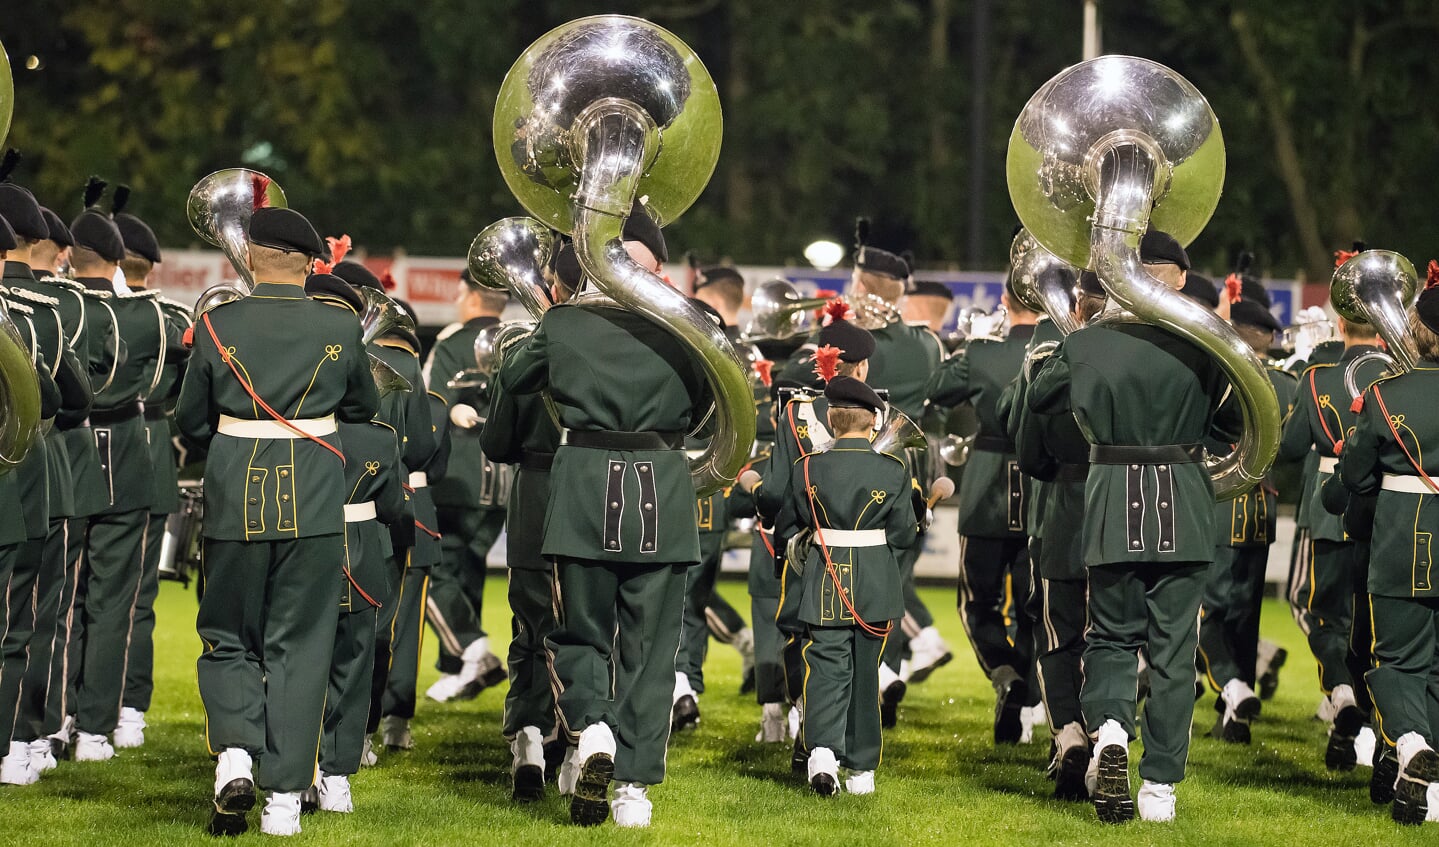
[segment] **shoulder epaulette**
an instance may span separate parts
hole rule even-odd
[[[387,429],[398,437],[398,433],[392,425],[378,419],[371,419],[370,423]]]
[[[161,305],[181,310],[188,314],[192,311],[192,305],[188,305],[180,301],[169,298],[158,292],[156,292],[157,300]]]
[[[117,296],[112,291],[102,291],[80,287],[77,292],[84,296],[99,300],[106,300],[113,299]]]
[[[10,302],[8,305],[9,310],[24,315],[33,315],[34,311],[32,307],[22,303]]]
[[[60,299],[22,288],[10,288],[9,295],[15,298],[47,306],[56,307],[60,305]]]
[[[158,299],[158,291],[146,289],[128,291],[124,293],[119,293],[115,296],[121,300],[144,299]]]
[[[449,405],[448,401],[442,396],[436,392],[432,390],[427,390],[427,394],[432,397],[440,401],[447,406]]]
[[[897,462],[906,467],[908,467],[907,463],[903,458],[895,456],[892,453],[880,451],[872,451],[877,455],[889,458]]]
[[[1267,366],[1266,368],[1269,372],[1283,376],[1296,381],[1298,380],[1299,376],[1294,373],[1284,369],[1271,366]]]
[[[436,342],[445,340],[463,328],[463,323],[455,322],[447,325],[439,331],[436,337]]]
[[[86,290],[84,286],[75,281],[68,278],[55,275],[47,275],[38,279],[38,281],[74,291],[82,291]]]

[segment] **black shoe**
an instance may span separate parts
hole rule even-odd
[[[558,738],[543,743],[543,753],[545,762],[544,777],[545,782],[555,782],[558,772],[569,749],[568,743],[563,738]]]
[[[69,755],[69,745],[60,739],[50,738],[49,741],[51,749],[52,755],[57,762],[66,760]]]
[[[1054,794],[1055,799],[1066,801],[1084,801],[1089,799],[1089,793],[1085,784],[1085,775],[1091,755],[1087,748],[1076,746],[1067,749],[1056,761],[1054,772],[1055,787]]]
[[[1357,764],[1357,756],[1354,749],[1354,741],[1364,722],[1363,713],[1356,707],[1351,705],[1341,709],[1335,717],[1333,727],[1330,732],[1325,753],[1325,763],[1328,770],[1346,772],[1354,770]]]
[[[1427,792],[1430,783],[1439,780],[1439,753],[1426,749],[1415,754],[1400,773],[1391,808],[1392,820],[1405,825],[1418,825],[1424,822],[1427,814]]]
[[[753,693],[756,689],[757,683],[754,668],[750,667],[744,674],[739,692],[741,696],[747,695]]]
[[[318,788],[313,785],[301,793],[301,815],[307,815],[314,814],[319,808],[319,801]]]
[[[238,836],[249,830],[245,814],[228,814],[215,809],[212,813],[206,831],[213,836]]]
[[[494,687],[507,680],[508,676],[507,670],[503,663],[498,663],[483,672],[478,680],[486,688]]]
[[[676,732],[697,727],[700,720],[700,714],[695,696],[686,694],[673,704],[672,712],[671,731]]]
[[[1395,796],[1395,785],[1399,772],[1397,754],[1393,748],[1389,748],[1381,741],[1376,746],[1373,762],[1373,768],[1369,788],[1371,801],[1378,805],[1384,805],[1393,801]]]
[[[541,767],[534,765],[525,765],[515,770],[512,779],[512,799],[517,802],[526,803],[542,800],[545,794],[545,778],[544,771]]]
[[[1287,660],[1287,650],[1283,648],[1278,648],[1270,660],[1269,665],[1264,672],[1257,680],[1257,692],[1262,700],[1271,700],[1278,689],[1279,679],[1278,673]]]
[[[1220,720],[1221,726],[1219,739],[1226,743],[1248,745],[1252,743],[1251,728],[1249,722],[1239,719],[1224,720],[1222,716]]]
[[[1011,667],[1006,666],[996,671],[996,678],[993,683],[996,693],[996,701],[994,725],[994,740],[996,744],[1018,744],[1022,736],[1023,728],[1021,713],[1027,694],[1027,687],[1023,679],[1017,675]]]
[[[614,772],[614,760],[608,753],[597,753],[588,757],[583,764],[570,804],[571,822],[583,826],[596,826],[608,820],[610,810],[608,791]]]
[[[1130,783],[1126,748],[1118,745],[1108,745],[1100,751],[1098,762],[1097,784],[1093,800],[1099,819],[1105,823],[1116,824],[1125,823],[1133,819],[1135,810],[1130,790]]]
[[[807,767],[809,756],[809,751],[802,743],[799,738],[796,738],[792,749],[791,769],[793,774],[804,776],[807,772]]]
[[[893,728],[897,725],[897,710],[907,691],[907,684],[902,680],[897,680],[884,689],[881,696],[880,712],[881,716],[881,726],[886,729]]]
[[[835,778],[829,774],[825,773],[819,773],[810,779],[810,786],[815,793],[821,796],[829,797],[838,793],[838,784]]]
[[[215,808],[218,813],[243,816],[256,805],[255,785],[251,779],[242,777],[232,780],[222,787],[214,799]]]

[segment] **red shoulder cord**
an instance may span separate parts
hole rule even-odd
[[[1419,477],[1434,494],[1439,494],[1439,485],[1431,478],[1427,474],[1409,451],[1398,431],[1393,417],[1389,414],[1377,384],[1373,388],[1373,393],[1392,435],[1400,448]]]
[[[1328,427],[1324,417],[1323,408],[1320,403],[1315,382],[1315,371],[1311,369],[1310,374],[1311,394],[1314,401],[1317,416],[1326,437],[1331,442],[1331,451],[1337,455],[1342,449],[1342,440],[1334,438]]]
[[[849,596],[844,590],[823,539],[822,531],[813,496],[809,472],[809,461],[811,457],[807,455],[804,460],[805,487],[817,540],[822,552],[828,574],[845,607],[860,628],[869,635],[879,638],[887,638],[892,629],[893,623],[888,621],[882,629],[863,620],[856,610]]]
[[[383,608],[382,604],[375,600],[369,595],[364,590],[353,576],[348,561],[348,554],[343,570],[347,580],[357,593],[369,603],[377,608]]]
[[[278,413],[257,394],[249,382],[243,377],[226,349],[221,344],[214,330],[207,312],[202,316],[202,320],[223,361],[228,365],[231,371],[253,401],[272,418],[298,435],[323,447],[336,455],[344,465],[346,459],[341,451],[327,442],[302,430]]]

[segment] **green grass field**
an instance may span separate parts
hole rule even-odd
[[[989,742],[992,696],[962,636],[950,590],[924,592],[957,659],[909,693],[898,729],[889,733],[876,796],[820,799],[789,775],[789,746],[755,744],[759,707],[738,693],[738,655],[723,645],[712,645],[701,727],[672,741],[669,780],[653,790],[654,824],[647,832],[569,827],[566,802],[553,793],[542,803],[521,808],[508,801],[508,748],[498,734],[503,692],[492,689],[468,704],[422,704],[414,726],[415,750],[382,756],[380,766],[363,770],[355,782],[355,814],[308,816],[296,843],[348,845],[479,844],[829,845],[1100,844],[1352,845],[1433,843],[1434,828],[1401,829],[1367,799],[1368,769],[1332,776],[1322,766],[1323,727],[1311,717],[1319,696],[1312,662],[1286,608],[1272,601],[1265,609],[1265,635],[1283,642],[1291,653],[1278,694],[1255,724],[1253,747],[1228,747],[1203,735],[1214,721],[1208,698],[1197,708],[1189,778],[1179,788],[1179,820],[1171,825],[1101,826],[1089,805],[1055,803],[1043,773],[1048,742],[999,750]],[[145,746],[104,764],[64,763],[31,788],[0,787],[0,845],[173,845],[214,843],[204,832],[214,768],[205,750],[193,665],[200,645],[193,629],[194,595],[167,582],[158,603],[157,689]],[[485,605],[495,650],[502,655],[508,617],[502,580],[491,579]],[[725,582],[721,589],[741,609],[749,608],[742,583]],[[257,809],[244,841],[259,841]],[[437,674],[427,666],[420,681],[421,691]]]

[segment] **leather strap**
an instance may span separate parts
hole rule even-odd
[[[1199,463],[1203,457],[1203,444],[1188,444],[1143,446],[1145,445],[1090,445],[1090,460],[1091,464],[1115,465],[1136,464],[1143,465]]]
[[[684,432],[629,432],[570,430],[566,429],[562,436],[562,445],[591,449],[626,451],[677,450],[683,447]]]

